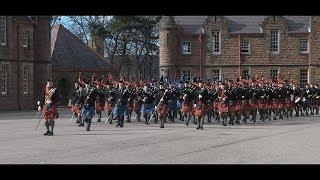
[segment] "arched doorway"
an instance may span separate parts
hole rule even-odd
[[[60,97],[59,105],[65,106],[68,105],[69,97],[69,91],[71,87],[71,84],[69,80],[65,78],[61,78],[61,80],[60,78],[57,84],[57,90],[59,91]]]

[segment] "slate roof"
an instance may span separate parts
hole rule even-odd
[[[260,33],[260,26],[261,24],[267,16],[224,16],[229,26],[229,33]],[[179,27],[181,27],[185,33],[190,34],[197,34],[202,33],[201,27],[205,20],[206,20],[207,16],[174,16],[175,21]],[[308,32],[308,28],[310,24],[310,16],[283,16],[288,24],[288,33],[304,33]]]
[[[79,39],[62,25],[56,25],[51,31],[51,58],[52,66],[53,70],[62,70],[66,71],[71,70],[84,71],[82,72],[89,71],[99,71],[112,72],[113,67],[105,58],[101,56]]]

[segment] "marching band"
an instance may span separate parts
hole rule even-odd
[[[164,128],[165,123],[168,121],[173,122],[177,119],[183,121],[187,127],[190,122],[197,124],[197,129],[202,129],[205,122],[210,123],[214,120],[220,123],[224,126],[245,123],[249,121],[256,122],[258,117],[260,121],[268,121],[286,118],[314,115],[319,115],[320,99],[320,87],[314,84],[307,84],[304,88],[287,81],[282,80],[281,77],[268,81],[263,78],[253,78],[243,79],[239,76],[236,81],[224,81],[204,82],[194,77],[191,82],[185,81],[183,76],[179,81],[170,82],[162,77],[159,82],[155,80],[148,82],[127,80],[122,77],[117,81],[110,75],[107,77],[103,76],[97,79],[94,74],[91,80],[84,80],[79,72],[79,77],[75,83],[75,90],[73,94],[71,111],[77,118],[77,123],[82,127],[86,122],[86,130],[90,132],[90,127],[93,117],[97,114],[97,122],[101,122],[102,115],[102,111],[106,111],[107,117],[105,122],[111,124],[115,119],[119,128],[124,127],[124,120],[129,123],[132,121],[132,113],[136,113],[136,119],[139,123],[143,119],[144,123],[149,125],[151,121],[157,124],[159,120],[160,128]],[[52,125],[52,131],[48,130],[44,135],[53,135],[53,130],[55,114],[48,115],[46,127]],[[53,100],[50,106],[55,112],[56,105]],[[51,98],[46,94],[46,99]],[[50,90],[46,89],[48,94]]]

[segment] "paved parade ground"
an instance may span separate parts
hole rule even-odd
[[[69,109],[62,109],[60,113],[60,118],[56,121],[55,136],[42,136],[46,129],[42,123],[36,132],[35,127],[37,123],[34,119],[36,111],[16,112],[0,112],[0,164],[6,164],[10,163],[17,164],[235,164],[251,163],[258,164],[320,163],[320,116],[303,117],[263,122],[259,122],[224,127],[216,122],[204,125],[204,130],[197,130],[193,123],[186,127],[183,122],[167,123],[164,129],[153,123],[149,125],[134,120],[130,123],[125,123],[123,128],[116,128],[114,124],[97,123],[95,118],[90,132],[86,132],[84,127],[78,127],[75,122],[69,123],[71,115]]]

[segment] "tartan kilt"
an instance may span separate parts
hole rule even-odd
[[[157,108],[157,112],[159,116],[164,116],[168,114],[169,110],[168,105],[164,104],[162,105],[161,106]]]
[[[228,104],[223,102],[219,102],[218,107],[218,111],[221,113],[228,113],[230,109],[229,105]]]
[[[141,108],[141,113],[144,114],[152,114],[154,112],[154,108],[153,104],[143,104]]]
[[[202,108],[203,109],[199,109],[195,107],[194,108],[194,115],[197,116],[204,116],[206,113],[206,107]]]
[[[51,106],[49,109],[47,105],[44,105],[44,107],[42,113],[43,113],[42,115],[44,119],[45,121],[45,119],[49,119],[54,120],[58,118],[58,113],[57,106],[55,105],[51,105]]]
[[[234,110],[235,111],[237,111],[238,112],[243,110],[243,106],[242,101],[238,101],[235,103]]]
[[[207,106],[207,111],[211,111],[214,110],[214,103],[208,103]]]
[[[316,105],[319,106],[320,106],[320,98],[316,98]]]
[[[317,102],[315,98],[311,98],[310,101],[310,105],[313,106],[317,105]]]
[[[104,108],[105,111],[110,112],[112,111],[114,104],[115,103],[106,102]]]
[[[133,111],[138,112],[141,110],[141,106],[138,102],[134,101],[136,102],[133,102]]]
[[[79,105],[76,104],[72,106],[71,110],[72,112],[77,114],[77,116],[79,116],[81,111]]]
[[[260,108],[259,107],[259,106],[258,102],[255,101],[251,101],[250,99],[249,104],[249,109],[251,110]]]
[[[284,108],[289,109],[296,107],[295,106],[295,102],[291,101],[286,101],[284,107]]]
[[[273,103],[274,102],[271,101],[267,102],[267,109],[268,109],[272,110],[273,108]]]
[[[283,107],[283,103],[278,100],[274,100],[273,103],[273,110],[278,110],[282,108]]]
[[[85,119],[92,119],[95,113],[94,114],[94,110],[95,110],[93,106],[90,106],[85,104],[82,108],[81,113],[81,117],[83,117]]]
[[[242,110],[249,110],[250,106],[249,108],[249,102],[247,100],[243,100],[241,104],[242,106]]]
[[[218,110],[219,104],[218,100],[217,102],[216,100],[213,104],[214,109],[217,110]]]
[[[184,102],[180,103],[182,104],[180,111],[183,112],[191,112],[192,110],[192,103],[190,102]]]
[[[259,101],[258,102],[258,108],[259,110],[263,110],[267,108],[267,104],[266,101],[261,100]]]
[[[100,112],[104,110],[105,105],[103,103],[95,102],[95,110],[98,112]]]

